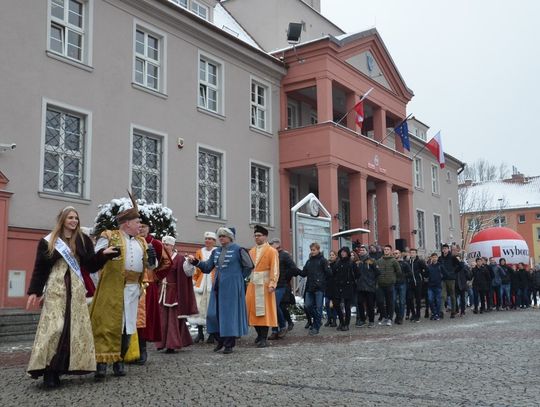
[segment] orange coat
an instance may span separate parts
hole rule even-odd
[[[260,326],[277,327],[277,314],[275,293],[268,291],[269,287],[276,288],[279,277],[279,258],[277,250],[266,243],[258,247],[252,248],[249,253],[255,266],[251,275],[246,294],[246,305],[248,317],[248,324],[251,326]]]
[[[192,277],[194,287],[199,288],[200,288],[201,283],[204,275],[202,272],[199,268],[195,268],[195,271]],[[194,257],[200,261],[204,261],[202,253],[202,249],[198,248],[200,249],[197,249]],[[210,274],[210,276],[212,280],[213,283],[214,281],[215,268]]]

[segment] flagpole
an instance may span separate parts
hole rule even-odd
[[[386,139],[393,133],[395,133],[395,128],[392,128],[390,132],[382,139],[380,143],[383,144]],[[400,124],[400,125],[407,121],[412,115],[412,113],[410,113]],[[395,126],[398,127],[400,126]]]
[[[351,109],[335,123],[336,126],[342,122],[354,109],[356,106],[364,100],[366,99],[366,98],[369,94],[374,88],[372,86],[362,97],[359,102],[355,103]]]

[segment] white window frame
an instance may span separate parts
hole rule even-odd
[[[249,118],[250,128],[268,133],[272,133],[272,101],[271,94],[272,88],[269,82],[254,76],[250,76],[249,99],[250,107]],[[253,85],[263,88],[265,91],[264,106],[252,101],[252,89]],[[264,121],[265,125],[264,128],[258,125],[258,116],[255,124],[252,123],[253,117],[253,108],[257,113],[260,111],[264,112]]]
[[[443,239],[442,234],[442,218],[440,214],[434,213],[433,212],[434,236],[435,246],[435,250],[437,251],[441,249],[442,239]],[[436,219],[438,219],[438,223],[439,227],[438,232],[437,234],[437,224]]]
[[[448,213],[449,225],[449,229],[454,229],[454,209],[453,202],[451,198],[449,198],[448,201]]]
[[[469,218],[468,219],[468,223],[467,227],[469,231],[473,232],[478,231],[480,230],[481,222],[479,218],[477,217],[471,217]]]
[[[503,227],[507,225],[507,220],[506,215],[502,215],[502,214],[494,217],[493,222],[494,226],[497,227]]]
[[[198,218],[221,220],[226,220],[226,152],[208,145],[198,143],[196,151],[196,183],[195,206],[195,212]],[[199,212],[199,168],[198,164],[201,151],[205,151],[209,153],[214,153],[220,156],[221,163],[220,184],[220,201],[219,216],[214,216]]]
[[[47,55],[54,58],[73,65],[87,70],[91,70],[92,61],[93,23],[93,16],[94,0],[75,0],[83,5],[82,28],[70,24],[68,19],[69,9],[69,0],[64,0],[64,19],[60,20],[59,18],[53,16],[51,11],[53,2],[52,0],[47,0],[47,26],[46,45]],[[67,30],[71,30],[82,36],[81,45],[81,60],[69,56],[67,50]],[[54,25],[62,29],[62,38],[63,48],[62,53],[52,49],[51,44],[51,28]]]
[[[317,125],[318,123],[318,118],[317,111],[313,109],[311,109],[310,112],[310,124],[313,125]]]
[[[413,172],[414,184],[415,188],[422,189],[424,188],[423,181],[423,162],[422,158],[418,157],[416,157],[413,162]],[[419,168],[417,168],[417,167],[417,162],[419,166]]]
[[[209,21],[210,17],[209,12],[209,8],[203,4],[194,0],[190,0],[190,5],[189,10],[199,17],[205,20]],[[201,14],[200,10],[204,10],[204,16],[202,15]]]
[[[60,196],[74,200],[81,199],[87,199],[90,195],[91,154],[92,132],[92,112],[85,109],[46,98],[42,98],[42,110],[41,131],[39,181],[38,190],[41,195]],[[67,113],[84,118],[85,133],[83,143],[83,153],[80,158],[83,162],[83,169],[81,177],[81,189],[80,194],[68,193],[59,191],[47,190],[44,187],[44,172],[46,147],[45,147],[47,123],[47,110],[49,107]]]
[[[198,57],[196,62],[197,82],[196,80],[197,88],[196,94],[197,96],[197,106],[204,111],[210,112],[221,116],[225,115],[224,101],[225,69],[223,60],[203,51],[199,50],[198,53]],[[206,64],[211,64],[216,66],[217,81],[217,85],[213,85],[207,81],[207,74],[205,80],[201,80],[200,75],[200,64],[201,60],[204,60]],[[201,86],[207,87],[206,89],[211,88],[215,90],[217,94],[216,99],[216,110],[210,109],[208,106],[208,91],[205,96],[206,104],[201,104],[200,98],[201,94]],[[208,72],[207,68],[205,72]]]
[[[287,104],[287,128],[289,129],[293,129],[299,127],[299,114],[298,103],[293,101],[288,101]]]
[[[263,162],[251,159],[249,161],[249,169],[248,173],[249,179],[249,189],[248,187],[249,195],[249,212],[250,224],[257,224],[266,225],[272,227],[274,224],[274,186],[273,179],[274,181],[273,165]],[[251,200],[252,196],[251,185],[251,172],[253,166],[265,168],[268,172],[268,190],[267,194],[270,195],[267,197],[268,207],[268,217],[267,222],[262,222],[258,219],[253,219],[251,213]]]
[[[132,79],[133,86],[139,89],[163,95],[167,95],[167,37],[166,33],[158,28],[136,19],[133,20],[133,52]],[[158,40],[158,60],[155,60],[147,55],[147,40],[148,36],[152,36]],[[147,76],[147,66],[150,64],[158,67],[157,89],[148,85]],[[144,32],[144,54],[137,53],[137,31]],[[142,60],[144,64],[143,75],[143,79],[142,83],[136,80],[137,73],[136,68],[137,64],[137,60]]]
[[[439,169],[438,165],[432,164],[431,165],[431,183],[432,193],[436,195],[440,195],[439,171]]]
[[[425,211],[417,208],[416,211],[416,219],[415,219],[417,226],[416,231],[417,229],[417,237],[416,241],[418,250],[419,249],[425,249],[426,240],[425,215]],[[423,224],[421,225],[420,226],[419,217],[419,213],[423,214],[422,215],[422,220]]]
[[[518,222],[519,224],[523,224],[526,223],[526,214],[518,214]]]

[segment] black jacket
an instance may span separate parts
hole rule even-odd
[[[278,251],[279,257],[279,266],[280,272],[278,281],[276,287],[278,288],[282,288],[287,286],[292,277],[299,275],[300,269],[296,265],[293,260],[291,256],[287,251],[281,249]]]
[[[443,279],[446,280],[456,280],[456,272],[455,274],[456,269],[459,265],[459,260],[449,252],[446,256],[442,253],[440,257],[438,258],[438,262],[443,266],[444,270],[444,274]]]
[[[377,280],[380,273],[378,268],[374,259],[368,256],[362,260],[361,258],[357,265],[356,276],[356,289],[359,291],[371,292],[375,293],[377,285]]]
[[[401,272],[396,275],[396,284],[403,284],[407,282],[412,272],[411,271],[410,265],[404,260],[398,260],[398,262],[400,266]]]
[[[339,259],[333,268],[334,291],[332,297],[338,299],[353,299],[355,291],[356,291],[355,284],[356,264],[348,257]]]
[[[306,284],[306,292],[325,291],[327,280],[331,277],[332,273],[328,262],[320,252],[318,255],[310,257],[299,274],[300,276],[307,277]]]
[[[533,272],[533,284],[534,282],[533,288],[538,289],[540,289],[540,270],[536,269]]]
[[[513,271],[508,265],[504,264],[505,265],[500,265],[503,270],[503,273],[501,277],[501,283],[504,284],[510,284],[511,282],[511,276]]]
[[[472,269],[473,275],[473,288],[482,291],[487,291],[490,289],[491,285],[490,271],[484,264],[480,267],[476,266]]]
[[[427,281],[427,266],[424,260],[419,258],[418,256],[413,257],[415,258],[408,257],[407,262],[412,270],[408,277],[407,281],[410,288],[421,287],[423,283],[424,277]]]
[[[465,262],[461,261],[459,264],[458,268],[456,270],[456,290],[461,291],[465,291],[468,289],[467,282],[468,281],[472,279],[472,274],[469,267]]]

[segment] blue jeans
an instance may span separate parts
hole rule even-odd
[[[407,287],[406,283],[396,283],[394,286],[394,295],[395,303],[396,319],[403,320],[405,313],[406,295]]]
[[[313,326],[312,324],[314,330],[319,331],[321,326],[322,312],[324,293],[323,291],[317,291],[313,292],[305,292],[305,305],[308,309],[313,319]]]
[[[511,307],[512,303],[511,295],[510,284],[502,284],[501,287],[501,297],[503,306],[507,307]]]
[[[440,317],[441,306],[442,300],[441,301],[442,295],[442,288],[440,287],[428,287],[428,299],[433,317],[438,316]]]
[[[277,313],[278,325],[279,329],[276,327],[272,328],[273,333],[274,332],[278,332],[280,330],[284,329],[286,327],[286,323],[282,310],[280,306],[281,301],[284,295],[287,290],[287,287],[279,287],[281,288],[276,288],[275,292],[276,302]]]

